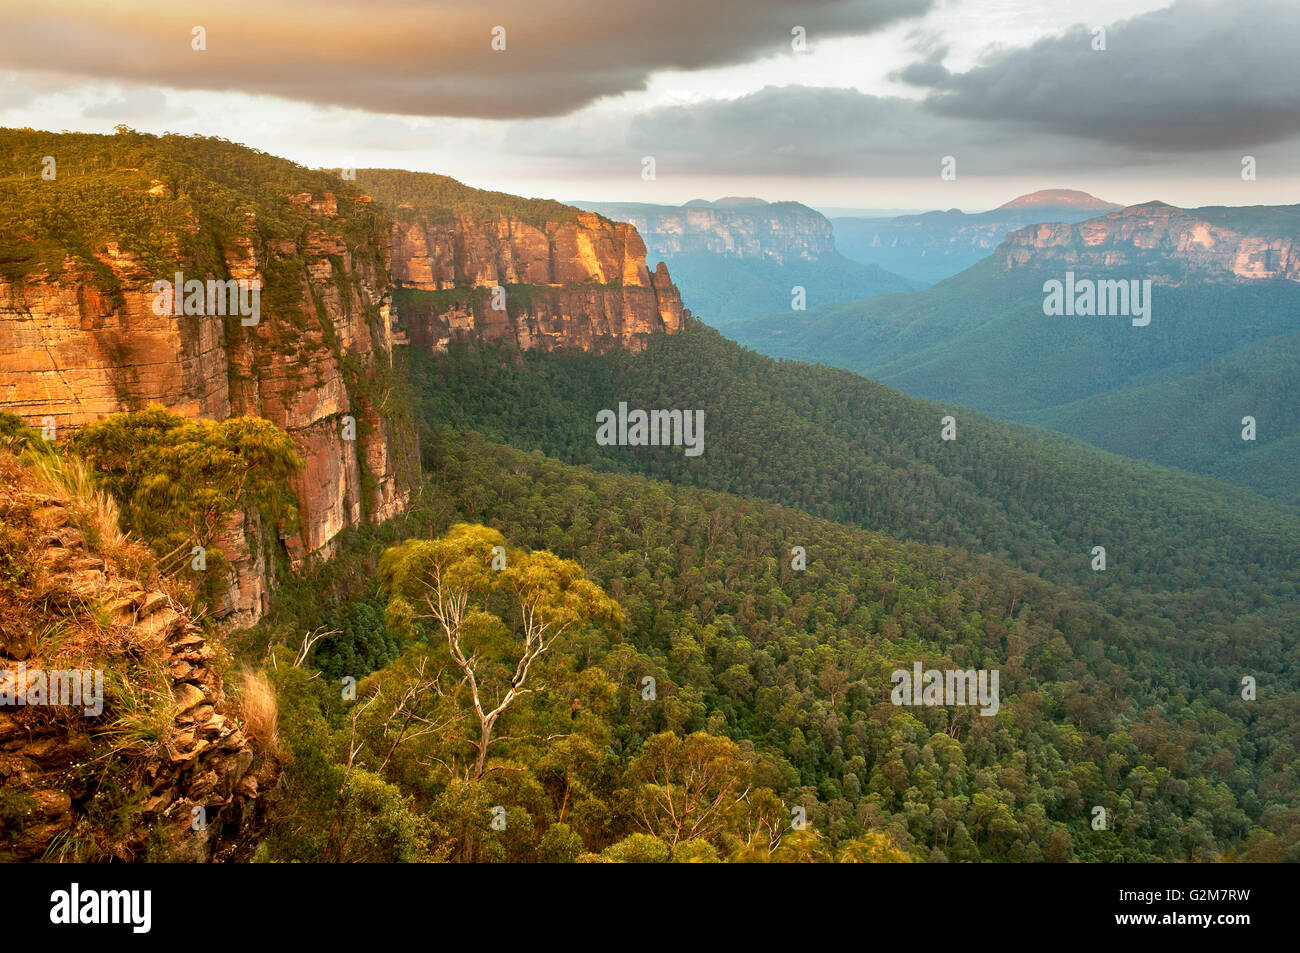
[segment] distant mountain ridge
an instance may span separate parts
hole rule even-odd
[[[955,209],[884,219],[846,217],[832,219],[837,247],[844,256],[864,263],[877,265],[920,285],[932,284],[958,273],[994,251],[1012,231],[1031,225],[1048,222],[1075,223],[1121,207],[1081,191],[1066,189],[1047,189],[1018,197],[988,212],[968,213]]]
[[[642,236],[650,253],[668,259],[675,255],[705,253],[745,259],[769,260],[781,264],[799,260],[816,260],[835,251],[833,232],[830,222],[818,212],[798,202],[768,202],[754,198],[725,197],[714,202],[697,199],[680,206],[627,203],[574,203],[576,207],[633,225]]]
[[[1081,268],[1132,268],[1159,283],[1175,285],[1196,281],[1273,280],[1300,281],[1300,205],[1272,207],[1209,207],[1185,210],[1162,202],[1149,202],[1076,223],[1037,224],[1013,232],[997,250],[995,259],[1007,267],[1036,267],[1050,260]]]
[[[998,207],[995,211],[1007,211],[1025,209],[1042,210],[1079,209],[1084,210],[1107,211],[1122,208],[1122,206],[1099,199],[1086,192],[1072,189],[1045,189],[1020,196]]]
[[[808,306],[911,290],[913,284],[880,268],[850,260],[838,253],[830,220],[804,204],[790,201],[769,202],[752,197],[726,197],[713,201],[698,199],[679,206],[632,203],[574,203],[577,207],[634,226],[644,239],[649,256],[664,260],[693,311],[709,322],[761,314],[792,306],[796,288],[801,288]]]
[[[684,208],[733,208],[768,205],[766,200],[755,197],[745,197],[730,196],[711,201],[704,199],[694,199],[682,204]]]
[[[1153,201],[1074,223],[1035,224],[1014,232],[990,255],[967,270],[923,291],[731,323],[722,329],[737,340],[772,356],[822,362],[856,371],[917,396],[951,402],[1022,422],[1051,426],[1113,451],[1225,479],[1300,505],[1300,257],[1300,206],[1184,209]],[[1125,318],[1045,315],[1044,284],[1072,273],[1081,279],[1152,282],[1150,326],[1135,329]],[[1256,420],[1256,440],[1241,439],[1246,417]]]

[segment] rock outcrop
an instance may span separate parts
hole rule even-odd
[[[1225,208],[1183,209],[1157,202],[1132,207],[1074,224],[1039,224],[1013,232],[995,254],[1006,268],[1056,266],[1078,269],[1131,269],[1134,277],[1150,278],[1160,284],[1182,284],[1192,281],[1277,280],[1300,281],[1300,211],[1295,207],[1277,209],[1269,222],[1280,227],[1267,234],[1259,232],[1260,219],[1257,215],[1247,220],[1240,210]]]
[[[91,545],[77,525],[75,501],[24,485],[24,473],[11,456],[0,462],[0,562],[24,574],[24,588],[0,593],[0,859],[91,859],[213,860],[236,850],[257,821],[259,791],[274,782],[279,768],[273,758],[258,757],[225,693],[219,669],[220,653],[168,592],[129,573],[124,556],[148,564],[148,555],[128,544],[110,552]],[[49,672],[102,672],[100,711],[93,714],[91,677],[83,679],[79,705],[56,704]]]
[[[376,178],[378,201],[356,184],[219,140],[120,133],[110,137],[0,129],[0,139],[13,154],[60,155],[58,179],[17,181],[0,243],[0,408],[59,436],[103,416],[156,403],[179,413],[218,420],[245,415],[262,416],[288,432],[307,465],[285,489],[296,497],[299,518],[293,526],[263,526],[253,514],[240,514],[217,542],[235,569],[218,615],[237,625],[251,623],[267,611],[276,566],[331,556],[344,529],[384,520],[404,510],[419,474],[415,430],[393,348],[408,341],[438,350],[458,337],[522,347],[641,348],[648,334],[679,329],[687,313],[664,267],[650,273],[637,230],[557,203],[473,190],[446,177],[404,172]],[[180,281],[261,283],[258,315],[204,302],[177,308],[160,299],[157,284]],[[401,292],[402,328],[394,321],[393,288]],[[410,192],[421,209],[394,196]]]
[[[600,351],[616,348],[641,349],[648,334],[679,331],[687,313],[663,263],[652,274],[646,266],[646,248],[634,227],[582,212],[571,221],[551,221],[539,226],[511,217],[488,220],[462,214],[449,221],[435,221],[400,209],[393,230],[391,265],[393,281],[406,292],[397,296],[400,321],[411,345],[444,351],[453,340],[470,340],[528,350],[570,347]]]
[[[220,420],[241,415],[262,415],[290,433],[307,463],[291,488],[299,501],[300,524],[280,537],[292,565],[310,556],[327,556],[342,529],[390,517],[406,506],[416,459],[413,430],[398,416],[382,409],[393,374],[387,222],[371,228],[365,245],[357,246],[356,225],[346,220],[366,213],[364,198],[305,192],[283,196],[283,206],[308,222],[297,235],[268,238],[256,228],[256,213],[249,212],[244,233],[222,243],[228,277],[261,282],[261,314],[257,325],[244,326],[239,315],[155,313],[155,270],[111,240],[96,257],[103,268],[91,268],[69,257],[57,272],[37,271],[17,280],[0,280],[0,408],[38,425],[53,424],[60,434],[106,415],[158,403],[178,412]],[[252,622],[266,610],[270,584],[264,534],[251,518],[233,527],[223,543],[237,570],[224,611],[240,622]],[[177,249],[174,268],[188,279],[214,277]],[[344,425],[348,415],[356,420],[355,441],[347,438]]]

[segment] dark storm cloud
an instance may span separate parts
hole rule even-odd
[[[1293,0],[1253,0],[1249,3],[1182,0],[1173,6],[1108,26],[1104,53],[1092,50],[1093,30],[1081,26],[963,73],[928,83],[938,88],[927,104],[937,115],[1017,124],[1021,129],[1058,133],[1141,151],[1211,151],[1276,143],[1300,133],[1300,68],[1300,4]]]
[[[1064,136],[1019,134],[1011,124],[932,115],[920,101],[868,95],[853,89],[790,86],[769,87],[738,99],[655,109],[636,115],[628,128],[628,149],[636,155],[656,155],[661,176],[676,163],[692,172],[806,174],[937,175],[942,156],[955,155],[961,170],[976,173],[1078,168],[1111,156],[1108,147],[1093,147]]]
[[[871,96],[854,90],[800,87],[768,88],[738,99],[646,111],[630,124],[629,149],[676,158],[678,166],[698,171],[907,175],[937,169],[938,157],[953,154],[964,172],[1060,172],[1104,165],[1111,167],[1233,166],[1204,156],[1283,142],[1300,135],[1300,96],[1296,60],[1300,52],[1300,1],[1260,0],[1249,5],[1182,0],[1172,7],[1106,26],[1105,51],[1094,51],[1092,27],[1081,27],[1000,56],[960,75],[942,66],[948,49],[936,43],[921,44],[921,59],[893,75],[896,79],[935,90],[926,100]]]
[[[308,102],[422,116],[516,118],[563,115],[601,97],[641,89],[652,72],[668,69],[690,70],[744,63],[766,53],[789,51],[793,27],[804,27],[808,41],[867,33],[926,12],[935,0],[766,0],[663,0],[633,3],[540,0],[495,0],[489,5],[450,0],[374,0],[364,5],[338,0],[288,0],[276,3],[229,0],[221,4],[124,0],[57,5],[4,0],[5,28],[0,33],[0,63],[11,69],[54,69],[74,75],[194,89],[270,94]],[[491,32],[496,25],[506,28],[506,51],[491,49]],[[191,49],[192,29],[198,25],[206,30],[206,51]]]
[[[635,116],[629,129],[629,145],[648,154],[694,153],[698,163],[707,163],[711,170],[825,172],[849,168],[861,161],[934,152],[934,144],[943,138],[939,128],[954,125],[925,115],[913,101],[867,95],[852,89],[787,86],[769,87],[737,99],[654,109]]]

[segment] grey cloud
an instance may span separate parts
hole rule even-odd
[[[67,78],[43,71],[21,73],[13,72],[0,73],[0,110],[17,109],[31,106],[35,101],[44,96],[64,91],[67,87]]]
[[[14,74],[9,74],[0,85],[0,109],[18,108],[28,105],[36,98],[37,92],[32,86],[19,80]]]
[[[934,115],[1013,123],[1026,130],[1057,133],[1141,151],[1186,152],[1243,148],[1280,142],[1300,133],[1300,97],[1296,90],[1296,60],[1300,50],[1300,5],[1293,0],[1224,1],[1180,0],[1172,6],[1108,26],[1104,53],[1092,50],[1092,29],[1080,26],[941,81],[928,103]]]
[[[951,72],[941,64],[948,51],[946,47],[941,47],[932,51],[926,59],[909,65],[891,74],[890,78],[913,85],[928,87],[936,86],[950,77]]]
[[[457,130],[451,128],[449,123],[438,122],[431,126],[417,126],[389,117],[371,117],[352,125],[347,132],[347,140],[356,150],[383,149],[401,151],[427,150],[434,144],[444,145],[457,134]],[[329,140],[337,142],[337,136],[331,136]]]
[[[164,115],[167,110],[167,98],[161,91],[154,89],[138,89],[113,100],[92,104],[84,109],[82,115],[86,118],[126,119],[144,116],[157,118]]]
[[[804,26],[809,40],[868,33],[929,11],[936,0],[807,0],[796,7],[783,0],[657,0],[653,3],[593,3],[586,0],[500,0],[481,10],[456,0],[371,0],[359,16],[354,6],[332,0],[288,0],[274,4],[234,0],[215,6],[186,0],[154,8],[148,4],[79,4],[72,8],[4,0],[6,27],[0,34],[0,61],[15,69],[49,69],[108,80],[219,91],[238,91],[387,113],[450,117],[517,118],[563,115],[604,96],[643,89],[651,72],[668,69],[693,70],[747,62],[762,54],[789,51],[793,26]],[[191,30],[198,25],[206,30],[206,51],[191,50]],[[506,27],[506,51],[491,49],[491,30]]]
[[[1117,162],[1132,158],[1116,149],[1049,134],[1026,135],[1012,124],[933,115],[920,101],[867,95],[853,89],[790,86],[769,87],[738,99],[656,109],[633,117],[625,141],[629,155],[655,154],[660,176],[675,166],[693,172],[804,174],[851,174],[890,176],[936,175],[943,155],[956,155],[960,174],[996,174],[1004,172],[1081,169],[1098,162]]]

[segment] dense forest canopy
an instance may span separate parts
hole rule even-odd
[[[1104,453],[1055,434],[996,421],[959,408],[914,399],[851,373],[768,358],[743,349],[696,322],[679,334],[654,337],[644,354],[527,353],[513,360],[491,351],[461,349],[442,359],[412,353],[412,384],[423,421],[445,423],[564,460],[781,502],[816,515],[908,538],[978,551],[1111,600],[1117,608],[1186,618],[1294,606],[1300,558],[1300,518],[1294,511],[1217,482]],[[596,413],[622,401],[632,406],[705,410],[707,450],[701,457],[686,457],[679,448],[604,447],[594,440]],[[1096,544],[1108,548],[1108,570],[1093,572],[1089,553]],[[956,440],[941,440],[942,418],[955,415]]]
[[[656,337],[644,355],[459,351],[440,358],[410,355],[429,480],[421,505],[396,525],[354,538],[352,554],[300,590],[339,594],[314,620],[324,626],[346,606],[383,604],[364,566],[401,537],[436,538],[458,520],[493,527],[511,544],[574,560],[623,608],[628,622],[619,633],[589,633],[541,666],[549,686],[513,712],[541,738],[567,717],[589,758],[555,770],[535,739],[497,749],[515,767],[477,780],[474,804],[526,809],[531,834],[522,837],[456,819],[466,780],[396,770],[397,754],[377,771],[415,816],[457,832],[442,848],[458,859],[514,859],[599,852],[603,858],[672,859],[679,848],[647,805],[645,746],[691,743],[723,760],[748,806],[700,838],[721,859],[843,859],[874,837],[911,860],[1284,858],[1297,849],[1294,649],[1295,517],[1249,494],[957,410],[959,439],[939,440],[941,407],[913,400],[846,373],[762,359],[696,324],[681,335]],[[622,400],[634,406],[705,409],[708,451],[694,460],[677,448],[600,447],[594,439],[596,412]],[[994,719],[963,707],[899,708],[890,701],[891,671],[912,665],[1001,671],[1002,704]],[[428,676],[435,640],[425,635],[372,677],[376,685],[405,672],[385,696]],[[320,690],[309,703],[323,735],[343,744],[347,709]],[[291,595],[257,637],[292,640],[289,621],[306,608]],[[1089,565],[1101,526],[1113,560],[1104,574]],[[324,662],[352,652],[350,636],[339,634]],[[1258,679],[1260,700],[1242,698],[1242,674]],[[293,856],[308,848],[287,838],[266,848]],[[424,762],[449,759],[427,735]],[[792,828],[793,807],[812,820],[807,831]],[[532,453],[487,443],[475,429]],[[807,551],[806,568],[795,569],[795,546]]]
[[[469,216],[482,221],[513,218],[538,227],[551,223],[575,222],[581,210],[553,200],[526,198],[506,193],[473,188],[445,175],[390,169],[356,169],[356,185],[392,210],[395,217],[401,220],[419,216],[430,222],[451,222],[456,216]]]
[[[375,236],[387,236],[390,218],[386,208],[365,198],[360,190],[331,171],[311,171],[292,162],[219,139],[199,136],[149,135],[122,127],[116,135],[41,132],[28,129],[0,129],[0,274],[15,280],[43,272],[58,276],[69,259],[113,288],[117,279],[100,258],[111,241],[121,253],[136,255],[151,275],[170,279],[181,261],[189,260],[203,272],[227,275],[226,250],[234,237],[251,238],[260,252],[270,240],[299,237],[307,227],[324,219],[309,201],[291,201],[292,196],[334,194],[337,205],[336,226],[343,228],[359,254],[374,254]],[[43,178],[45,168],[52,168],[53,178]]]
[[[256,636],[292,641],[320,591],[375,593],[365,565],[390,543],[409,537],[436,539],[459,520],[485,524],[522,549],[545,547],[581,566],[627,613],[623,630],[577,633],[538,668],[540,688],[520,704],[500,756],[511,767],[472,782],[420,766],[445,760],[460,740],[422,736],[381,765],[387,744],[371,744],[356,763],[381,777],[395,802],[444,833],[419,842],[463,859],[530,859],[597,851],[612,860],[638,846],[659,860],[658,847],[632,837],[666,834],[639,800],[647,796],[644,751],[662,733],[714,747],[747,796],[722,825],[699,838],[724,859],[793,859],[792,851],[837,856],[875,835],[909,858],[921,860],[1126,860],[1279,857],[1297,848],[1296,692],[1283,670],[1292,655],[1279,632],[1234,625],[1200,637],[1165,639],[1151,621],[1121,619],[1076,590],[1061,588],[985,557],[897,540],[759,500],[571,466],[440,426],[428,433],[429,482],[421,505],[394,525],[354,537],[347,556],[291,591]],[[997,718],[954,707],[900,708],[890,702],[890,671],[918,660],[937,667],[1000,668],[1002,703]],[[288,741],[305,749],[347,750],[349,708],[329,685],[304,683],[295,669],[281,685],[306,723]],[[361,682],[361,697],[379,684],[390,703],[437,669],[438,639],[428,635],[407,645],[398,661]],[[342,767],[304,754],[291,776],[304,792],[336,788]],[[308,858],[319,846],[284,829],[265,848],[274,856]],[[1261,672],[1260,702],[1246,703],[1237,692],[1241,671]],[[481,822],[495,805],[526,824],[497,831]],[[792,808],[802,807],[812,826],[801,833],[790,826]],[[792,569],[791,548],[806,546],[806,570]],[[1097,805],[1114,821],[1104,832],[1092,828]],[[378,703],[367,718],[391,717]],[[755,834],[774,823],[772,842]]]

